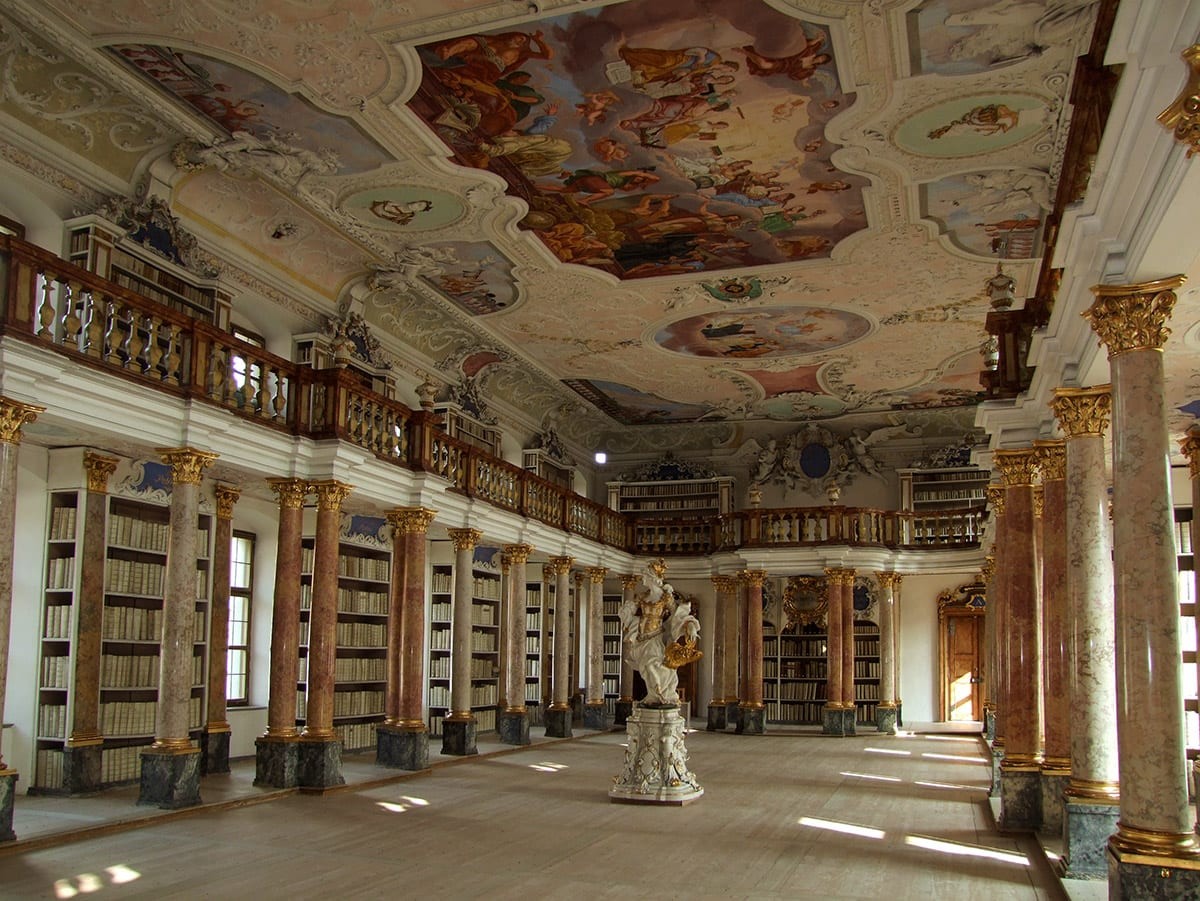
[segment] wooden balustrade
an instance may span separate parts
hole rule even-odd
[[[977,545],[981,538],[983,510],[921,514],[839,506],[748,510],[715,517],[686,519],[638,518],[621,514],[444,433],[435,414],[416,410],[363,387],[351,372],[342,368],[316,370],[284,359],[125,289],[19,239],[0,235],[0,334],[53,350],[82,363],[167,392],[220,407],[245,420],[314,439],[337,439],[367,450],[386,462],[439,476],[455,490],[495,506],[608,545],[647,555],[698,555],[737,548],[834,544],[935,549]]]

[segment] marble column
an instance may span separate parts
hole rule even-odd
[[[388,692],[389,703],[386,709],[385,722],[377,728],[376,763],[381,766],[411,771],[427,769],[429,737],[423,710],[424,686],[426,583],[426,546],[428,529],[437,512],[423,507],[390,509],[387,518],[393,529],[393,579],[389,600],[389,630],[388,669],[389,689],[394,679],[396,688]]]
[[[509,669],[509,623],[513,605],[512,564],[511,554],[503,548],[499,552],[500,564],[499,596],[497,631],[497,728],[500,716],[508,705]]]
[[[555,556],[548,561],[556,576],[554,606],[552,701],[545,713],[545,736],[563,738],[572,736],[572,714],[570,704],[570,615],[571,607],[569,594],[570,574],[573,558],[566,556]]]
[[[472,710],[472,663],[473,565],[474,549],[483,536],[479,530],[468,528],[447,530],[455,551],[453,607],[452,616],[451,710],[443,721],[442,755],[468,756],[477,754],[477,722]]]
[[[894,575],[893,588],[893,628],[894,642],[893,647],[896,696],[896,719],[898,727],[903,727],[904,723],[903,717],[902,684],[901,676],[902,668],[901,638],[902,634],[902,612],[903,608],[902,595],[903,575],[898,573]]]
[[[498,732],[501,743],[513,745],[527,745],[531,743],[529,715],[525,697],[526,584],[528,559],[534,548],[527,544],[513,544],[504,546],[503,552],[510,560],[510,592],[504,623],[506,634],[506,704],[498,716]]]
[[[305,480],[292,478],[272,478],[266,480],[278,500],[277,549],[272,616],[267,731],[256,739],[256,773],[254,784],[279,788],[297,787],[298,747],[299,733],[296,726],[299,647],[303,505],[310,488]]]
[[[0,395],[0,721],[2,723],[6,691],[13,596],[14,548],[19,445],[23,426],[34,421],[46,408],[23,403]],[[4,763],[0,746],[0,842],[16,840],[13,824],[13,801],[19,776],[18,772]]]
[[[1107,493],[1107,462],[1104,437],[1111,410],[1110,385],[1087,388],[1057,388],[1051,405],[1065,438],[1065,476],[1067,515],[1068,617],[1070,722],[1070,779],[1064,794],[1063,844],[1067,875],[1073,878],[1102,878],[1107,875],[1107,841],[1115,830],[1119,812],[1119,776],[1117,747],[1114,593],[1111,534]]]
[[[995,591],[995,557],[994,550],[986,555],[980,574],[984,587],[986,602],[984,624],[984,658],[981,662],[983,685],[983,736],[986,742],[993,742],[996,736],[995,705],[995,682],[996,678],[995,661],[996,624]]]
[[[852,569],[842,569],[840,578],[843,648],[842,661],[842,683],[843,735],[855,735],[857,719],[855,675],[855,643],[853,593],[856,571]]]
[[[880,653],[879,667],[880,673],[879,699],[876,709],[875,723],[877,731],[895,734],[896,726],[894,639],[894,595],[896,574],[892,572],[876,572],[875,577],[881,592],[879,603],[880,633],[879,643]]]
[[[102,654],[102,625],[104,605],[104,571],[107,545],[106,524],[108,482],[119,460],[89,451],[84,454],[84,466],[87,478],[87,492],[84,504],[81,543],[79,551],[81,574],[80,590],[77,600],[77,622],[72,690],[73,708],[71,733],[65,745],[63,757],[63,788],[69,794],[81,794],[100,790],[103,736],[100,727],[99,691]]]
[[[217,513],[212,554],[211,618],[209,632],[206,702],[207,711],[206,722],[200,738],[202,775],[228,773],[231,731],[227,716],[227,667],[233,508],[242,493],[239,488],[219,484],[215,489]]]
[[[1042,589],[1044,738],[1041,770],[1042,788],[1042,830],[1061,835],[1064,809],[1062,795],[1069,782],[1071,761],[1069,673],[1070,662],[1069,597],[1067,578],[1067,504],[1065,474],[1065,442],[1061,440],[1047,441],[1034,441],[1043,487],[1042,526]]]
[[[841,577],[841,570],[837,568],[826,568],[824,572],[826,584],[827,608],[827,621],[826,702],[823,712],[823,734],[843,735],[845,722],[843,702],[843,670],[842,666],[843,646],[843,627]]]
[[[992,743],[992,783],[990,793],[994,798],[1000,796],[1000,764],[1004,754],[1006,716],[1008,704],[1008,657],[1010,632],[1008,626],[1008,588],[1011,573],[1007,564],[1007,527],[1005,511],[1006,492],[1002,484],[990,484],[986,491],[994,523],[994,536],[995,574],[992,593],[988,599],[988,606],[993,608],[995,618],[994,643],[989,652],[993,664],[994,736]]]
[[[544,723],[545,713],[553,702],[553,646],[554,618],[552,610],[552,589],[555,585],[556,577],[553,566],[546,562],[542,567],[541,590],[542,619],[541,642],[541,695],[542,717]]]
[[[142,752],[138,804],[171,809],[199,804],[200,750],[193,745],[189,734],[195,636],[197,533],[202,473],[218,455],[185,447],[157,449],[164,463],[171,467],[172,478],[167,559],[164,590],[155,737],[153,744]]]
[[[727,709],[726,666],[725,661],[727,633],[729,629],[729,595],[734,586],[734,580],[728,576],[718,575],[711,577],[715,595],[715,611],[713,627],[712,681],[711,696],[707,713],[707,731],[724,731],[727,726]]]
[[[625,725],[628,718],[633,712],[633,697],[634,669],[631,662],[627,658],[622,639],[622,649],[620,683],[620,697],[616,704],[614,721],[614,725]],[[632,602],[634,590],[639,581],[639,577],[635,575],[621,575],[622,593],[622,604]]]
[[[738,664],[737,677],[735,684],[737,689],[735,701],[727,711],[727,723],[732,710],[734,730],[739,729],[743,710],[741,702],[749,697],[748,676],[748,615],[749,607],[747,601],[748,590],[745,571],[737,573],[735,580],[735,597],[738,627],[736,644]]]
[[[726,728],[736,725],[738,717],[738,687],[739,647],[741,619],[739,601],[739,583],[736,576],[726,576],[725,591],[725,601],[726,605],[724,653],[725,719]]]
[[[1112,381],[1114,578],[1115,588],[1118,749],[1121,779],[1119,827],[1108,844],[1110,897],[1145,897],[1169,880],[1176,897],[1200,896],[1200,851],[1187,792],[1176,559],[1169,479],[1169,455],[1162,348],[1170,331],[1166,327],[1183,276],[1134,285],[1104,285],[1093,288],[1096,299],[1085,315],[1108,350]]]
[[[582,724],[584,698],[580,686],[581,669],[585,667],[588,653],[583,645],[584,633],[583,622],[583,604],[585,592],[585,573],[577,570],[574,574],[574,591],[572,595],[572,606],[573,616],[571,621],[574,629],[571,639],[569,686],[569,697],[573,723]]]
[[[1195,550],[1200,544],[1200,425],[1193,424],[1186,435],[1181,441],[1181,451],[1188,460],[1189,464],[1192,509],[1193,513],[1190,529],[1194,560]],[[1194,568],[1191,576],[1194,596],[1200,597],[1200,569]],[[1200,785],[1200,757],[1192,762],[1192,786]],[[1195,617],[1200,627],[1200,610]],[[1192,689],[1200,689],[1199,685],[1192,685]]]
[[[1032,448],[997,450],[992,458],[1005,483],[1006,559],[1009,572],[1007,597],[1008,685],[1004,755],[1000,767],[1001,817],[999,826],[1006,831],[1036,830],[1041,824],[1041,632],[1039,609],[1039,587],[1036,576],[1035,520],[1033,483],[1037,471],[1036,454]]]
[[[607,570],[601,567],[589,567],[586,574],[589,586],[588,599],[587,694],[584,712],[584,728],[606,731],[611,725],[605,706],[603,687],[603,584]]]
[[[737,734],[763,734],[765,729],[765,705],[763,699],[763,586],[768,573],[760,570],[748,570],[743,573],[746,589],[746,646],[747,650],[746,669],[747,694],[739,703]]]
[[[343,784],[341,746],[334,729],[335,675],[338,611],[338,579],[341,507],[354,486],[335,480],[323,480],[310,483],[309,488],[316,495],[317,507],[309,642],[307,692],[304,728],[300,736],[297,766],[298,785],[302,789],[317,791]]]

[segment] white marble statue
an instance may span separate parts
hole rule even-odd
[[[624,601],[619,609],[625,657],[641,675],[647,687],[647,694],[640,706],[656,708],[673,707],[679,704],[677,667],[698,658],[700,654],[696,647],[700,623],[691,612],[691,604],[678,600],[671,585],[663,582],[661,561],[647,566],[630,600]],[[675,643],[681,636],[685,639],[682,645]]]

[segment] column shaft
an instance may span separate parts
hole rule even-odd
[[[603,705],[603,580],[605,576],[605,570],[597,568],[589,568],[587,572],[588,595],[587,599],[588,611],[586,702],[591,705]]]
[[[213,539],[211,583],[211,612],[209,634],[206,698],[207,702],[206,721],[201,741],[203,751],[202,766],[204,774],[229,772],[229,756],[230,728],[227,718],[227,674],[228,636],[230,609],[232,526],[233,507],[240,496],[240,489],[219,484],[215,490],[217,513]]]
[[[268,483],[275,492],[279,501],[276,562],[273,604],[267,730],[264,736],[273,739],[291,739],[298,735],[296,724],[300,618],[300,601],[303,513],[303,503],[308,490],[307,481],[296,479],[269,479]]]
[[[1042,521],[1042,602],[1044,633],[1044,770],[1068,771],[1070,766],[1069,625],[1069,605],[1067,575],[1067,504],[1065,474],[1065,455],[1062,442],[1038,442],[1039,463],[1042,471],[1044,498]]]
[[[401,693],[405,678],[404,673],[405,656],[403,652],[404,605],[408,571],[411,562],[406,552],[408,536],[401,517],[405,514],[403,510],[393,510],[386,515],[392,527],[392,555],[388,601],[388,618],[386,628],[386,642],[384,720],[385,725],[397,725],[400,719]]]
[[[461,529],[450,532],[455,546],[455,559],[452,627],[452,658],[451,711],[448,718],[463,721],[474,721],[471,709],[472,619],[473,611],[473,551],[482,535],[475,529]]]
[[[625,654],[622,641],[622,652],[620,686],[620,698],[622,702],[633,702],[633,682],[634,668]],[[623,603],[629,603],[632,599],[635,587],[638,583],[638,577],[633,575],[621,575],[622,587],[622,597]]]
[[[855,674],[855,641],[853,595],[855,572],[852,568],[841,571],[840,579],[843,649],[841,661],[842,671],[842,706],[851,711],[856,711]]]
[[[767,574],[763,571],[744,571],[743,576],[746,587],[746,695],[739,703],[739,719],[737,731],[742,734],[762,734],[765,729],[765,707],[763,699],[763,587]]]
[[[526,592],[527,560],[533,549],[528,545],[512,545],[505,548],[511,559],[511,581],[510,602],[506,624],[508,634],[506,671],[508,678],[506,692],[508,711],[516,713],[526,712],[525,681]]]
[[[415,522],[405,536],[404,551],[406,559],[404,591],[401,613],[402,622],[401,631],[401,682],[397,724],[408,730],[425,732],[426,728],[423,714],[425,642],[426,570],[426,538],[428,526],[436,512],[432,510],[416,508]]]
[[[569,664],[570,644],[570,567],[573,561],[571,557],[556,557],[551,559],[551,563],[554,567],[556,578],[554,616],[552,710],[569,710],[570,686],[570,668]]]
[[[726,697],[725,666],[725,646],[727,627],[727,576],[713,576],[712,581],[715,591],[715,611],[713,627],[713,642],[711,704],[724,706]]]
[[[835,569],[825,569],[827,592],[827,648],[826,709],[834,711],[841,711],[843,703],[843,670],[842,666],[843,644],[843,617],[841,608],[843,599],[840,581],[840,571]]]

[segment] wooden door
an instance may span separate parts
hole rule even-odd
[[[977,721],[983,718],[983,699],[981,695],[982,673],[982,646],[983,616],[951,613],[943,617],[943,697],[945,701],[943,714],[946,721]]]

